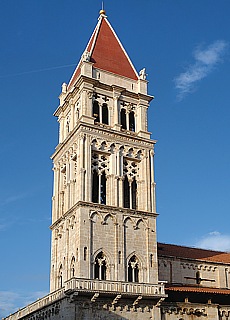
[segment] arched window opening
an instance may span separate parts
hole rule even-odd
[[[106,258],[103,252],[102,251],[96,256],[95,260],[94,277],[96,279],[102,280],[106,280],[106,268],[107,270],[106,263]]]
[[[119,251],[118,254],[118,264],[121,264],[121,251]]]
[[[131,282],[139,282],[139,265],[137,257],[135,255],[131,257],[128,263],[128,281]]]
[[[98,101],[94,100],[93,105],[93,117],[95,117],[95,122],[100,122],[99,106],[99,105]]]
[[[107,181],[106,175],[106,171],[108,166],[108,162],[106,157],[103,154],[99,154],[94,152],[92,155],[92,202],[96,203],[105,204],[106,204],[106,179]]]
[[[103,103],[102,108],[102,123],[107,124],[108,124],[108,108],[106,103]]]
[[[153,254],[150,254],[150,267],[153,267]]]
[[[127,129],[126,118],[126,110],[125,109],[121,109],[120,118],[121,116],[121,125],[122,129]]]
[[[200,271],[197,271],[196,274],[196,284],[200,284],[202,280],[201,281],[201,276]]]
[[[70,270],[70,276],[73,277],[75,276],[75,257],[73,257],[71,261]]]
[[[98,203],[99,195],[99,178],[98,174],[96,170],[93,171],[92,184],[92,202],[97,203]]]
[[[135,118],[134,113],[132,110],[129,114],[129,130],[134,132],[135,130]]]
[[[127,175],[126,175],[124,180],[123,183],[123,192],[124,198],[123,196],[124,202],[124,208],[130,208],[130,196],[129,187],[129,183]]]
[[[59,269],[58,278],[58,287],[61,288],[62,288],[63,284],[63,279],[62,268],[62,264]]]
[[[101,176],[101,181],[100,196],[100,203],[102,204],[106,204],[106,176],[104,171]]]
[[[87,259],[87,247],[84,247],[83,256],[85,262]]]
[[[132,209],[136,209],[137,195],[137,185],[136,180],[135,178],[132,182],[131,186],[132,200]]]

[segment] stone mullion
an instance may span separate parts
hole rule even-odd
[[[58,209],[59,213],[58,218],[60,218],[62,214],[62,206],[64,185],[64,173],[60,171],[60,181],[59,196],[59,207]]]
[[[83,90],[81,94],[82,96],[82,115],[86,115],[87,114],[87,110],[88,100],[87,91],[85,90]]]
[[[59,118],[58,120],[60,124],[59,127],[59,143],[61,143],[64,139],[64,120],[63,113]]]
[[[140,210],[139,204],[140,198],[141,195],[142,197],[142,194],[140,190],[141,190],[141,183],[139,179],[138,180],[136,179],[137,188],[136,189],[136,209],[139,210]]]
[[[124,181],[123,172],[123,160],[124,162],[122,151],[120,150],[118,154],[118,177],[119,175],[118,182],[118,190],[119,198],[118,196],[119,207],[123,207],[123,179]]]
[[[152,149],[150,152],[150,164],[151,168],[150,166],[151,174],[151,210],[152,212],[156,212],[156,208],[155,193],[155,187],[154,170],[154,152]]]
[[[112,126],[119,128],[120,126],[121,121],[120,120],[120,102],[119,104],[120,93],[114,92],[113,93],[113,106],[114,112],[113,121],[111,123]]]
[[[86,176],[85,193],[85,201],[91,201],[91,188],[92,190],[91,183],[91,163],[92,159],[91,152],[91,145],[90,136],[87,136],[85,140],[85,162]]]
[[[55,291],[58,287],[58,259],[57,255],[58,247],[58,239],[56,235],[54,234],[55,245],[54,252],[54,259],[53,263],[54,267],[54,271],[53,275],[54,279],[54,289]],[[53,231],[56,232],[56,231],[57,230]]]
[[[149,228],[146,228],[146,252],[147,258],[146,256],[147,260],[146,258],[147,262],[146,264],[147,266],[147,270],[146,279],[143,279],[143,282],[148,282],[149,284],[150,280],[150,259],[149,244]]]
[[[70,131],[72,131],[74,127],[75,119],[74,104],[72,100],[71,101],[71,107],[70,108],[71,112],[70,115],[71,113],[70,124]]]
[[[123,207],[124,206],[123,193],[123,182],[124,178],[123,177],[119,177],[118,180],[118,190],[119,198],[118,196],[119,200],[118,198],[119,203],[119,207]]]
[[[58,218],[57,216],[58,200],[58,177],[59,171],[55,165],[53,169],[54,175],[54,182],[52,202],[52,220],[53,224]]]
[[[69,163],[70,169],[70,207],[72,207],[74,203],[74,160],[72,159],[70,159],[70,165]]]
[[[65,258],[66,256],[65,263],[66,263],[65,268],[65,280],[69,279],[70,278],[69,275],[69,227],[70,226],[66,227],[65,238]]]
[[[119,241],[118,236],[118,223],[115,223],[114,226],[114,234],[115,232],[114,238],[115,242],[114,243],[114,260],[115,268],[114,277],[117,282],[118,280],[118,239]],[[111,278],[112,280],[112,277]]]
[[[129,125],[129,113],[127,109],[126,110],[126,126],[127,130],[130,130]]]
[[[115,150],[111,153],[110,158],[109,166],[110,166],[109,170],[111,174],[110,194],[110,205],[112,205],[116,206],[117,204],[117,195],[116,191],[117,189],[115,176],[116,176],[117,163],[116,154]]]
[[[80,199],[78,200],[83,201],[84,201],[84,197],[85,183],[85,176],[84,159],[84,143],[85,137],[83,136],[81,136],[80,141],[80,173]]]
[[[150,156],[148,151],[146,151],[147,157],[146,161],[147,163],[147,169],[148,175],[147,173],[148,180],[147,184],[148,196],[148,211],[152,212],[152,202],[151,185],[151,169]]]
[[[101,201],[101,172],[99,172],[98,175],[98,202],[100,205]]]
[[[146,126],[147,122],[146,120],[147,112],[147,108],[146,106],[142,106],[141,112],[142,114],[142,118],[141,127],[142,125],[141,130],[143,131],[147,131],[147,127]]]
[[[107,104],[108,110],[108,125],[110,125],[111,127],[112,121],[112,107],[109,107]]]
[[[102,123],[102,103],[99,103],[99,122]]]
[[[70,170],[69,159],[67,159],[66,166],[66,184],[65,201],[65,211],[67,211],[70,207]]]
[[[114,114],[113,125],[115,125],[121,123],[119,122],[119,118],[118,103],[118,99],[119,97],[115,95],[113,99],[114,110]]]
[[[81,181],[81,156],[82,158],[81,151],[81,139],[78,139],[77,144],[77,151],[78,149],[77,158],[77,164],[76,175],[75,192],[75,203],[76,203],[81,200],[80,195],[81,191],[81,187],[79,182]]]
[[[132,196],[132,180],[129,180],[129,191],[130,203],[129,204],[131,210],[132,208],[132,199],[133,201]]]
[[[112,184],[112,192],[111,196],[112,200],[112,205],[117,207],[118,205],[119,207],[118,198],[119,198],[118,193],[118,176],[113,175]]]
[[[151,207],[150,194],[149,185],[150,187],[150,182],[149,171],[150,173],[149,159],[147,150],[145,150],[145,154],[144,158],[145,162],[145,185],[146,201],[146,209],[147,211],[151,211]]]
[[[111,185],[112,179],[112,175],[108,175],[107,173],[106,178],[106,205],[111,205],[111,192],[112,188]]]

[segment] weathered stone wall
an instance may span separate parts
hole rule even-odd
[[[208,287],[223,288],[229,288],[230,284],[229,270],[228,265],[223,265],[225,264],[211,262],[188,259],[177,258],[165,257],[158,257],[159,275],[159,280],[166,281],[170,284],[177,284],[192,285],[196,284],[196,273],[199,272],[200,277],[205,280],[202,280],[202,286]],[[192,278],[194,279],[187,279]]]

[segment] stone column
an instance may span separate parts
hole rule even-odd
[[[118,189],[119,197],[118,195],[119,203],[119,207],[123,207],[124,202],[123,191],[123,183],[124,177],[119,177],[118,180]]]
[[[59,143],[61,143],[64,139],[65,138],[64,135],[64,119],[63,115],[60,115],[59,120],[58,118],[59,124]]]
[[[70,180],[70,207],[72,207],[74,203],[74,162],[72,158],[70,158],[69,168],[70,172],[70,178],[69,176]]]
[[[85,195],[85,176],[84,159],[84,154],[85,150],[84,145],[85,141],[85,137],[86,136],[82,135],[80,137],[80,156],[79,154],[80,160],[80,185],[81,183],[80,191],[80,201],[84,201]]]
[[[150,162],[151,178],[151,210],[152,212],[156,212],[155,194],[155,188],[154,171],[154,152],[152,149],[150,152]]]
[[[91,201],[91,192],[92,188],[91,165],[91,136],[87,135],[85,141],[85,168],[86,172],[85,177],[86,175],[85,188],[85,201]]]
[[[71,109],[70,115],[71,119],[70,117],[70,131],[72,131],[74,127],[75,123],[75,116],[74,107],[74,103],[72,99],[70,101],[70,111]]]

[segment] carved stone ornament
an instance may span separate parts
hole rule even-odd
[[[89,52],[86,50],[83,54],[82,56],[82,60],[85,62],[90,62],[90,52]]]
[[[146,70],[144,67],[141,71],[140,69],[139,75],[140,79],[145,80],[146,80],[147,76]]]

